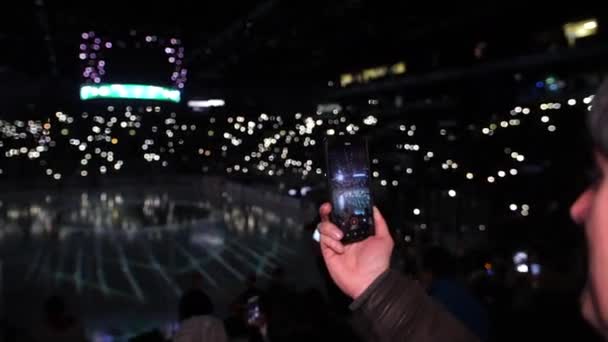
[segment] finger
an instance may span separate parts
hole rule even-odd
[[[343,254],[344,252],[344,246],[340,241],[336,240],[331,237],[327,235],[322,234],[321,236],[321,240],[320,242],[322,250],[329,251],[330,251],[336,254]]]
[[[332,210],[332,207],[330,203],[326,203],[322,204],[319,210],[319,214],[321,218],[321,221],[325,222],[329,222],[330,221],[330,217],[329,216]]]
[[[380,237],[390,237],[389,229],[385,220],[378,208],[374,206],[373,209],[374,222],[375,230],[375,234]]]
[[[318,227],[319,231],[321,235],[326,235],[336,240],[341,240],[343,236],[343,232],[336,226],[333,224],[329,222],[322,222]]]

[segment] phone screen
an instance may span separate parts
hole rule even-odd
[[[261,311],[259,302],[259,298],[258,296],[254,296],[248,300],[247,307],[247,320],[248,324],[254,326],[258,324],[262,315],[261,316]]]
[[[332,208],[332,220],[344,233],[343,243],[358,241],[374,234],[372,201],[370,189],[370,169],[368,159],[367,139],[361,138],[354,138],[345,137],[326,141],[328,171],[327,175],[331,194]]]

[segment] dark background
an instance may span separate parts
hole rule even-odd
[[[372,184],[374,199],[388,220],[397,242],[397,266],[416,274],[421,248],[438,243],[457,255],[473,289],[491,310],[495,339],[558,338],[567,331],[591,338],[592,334],[578,315],[577,296],[584,280],[585,250],[582,231],[570,221],[567,209],[587,183],[586,174],[592,163],[584,122],[589,97],[604,77],[607,65],[606,14],[595,4],[576,4],[499,2],[488,4],[428,5],[361,0],[317,1],[234,1],[212,2],[173,1],[165,3],[130,1],[79,2],[35,0],[15,2],[0,13],[0,143],[0,190],[5,193],[0,206],[0,236],[24,235],[40,217],[30,212],[26,223],[11,218],[10,209],[30,211],[32,205],[47,206],[51,216],[60,209],[41,200],[48,194],[72,190],[96,193],[123,185],[173,187],[173,182],[216,179],[235,184],[235,189],[259,189],[295,201],[307,214],[295,223],[303,234],[287,244],[306,244],[317,219],[312,209],[328,199],[322,142],[329,128],[349,135],[348,125],[358,126],[357,134],[369,136],[371,169],[379,174]],[[122,41],[131,49],[108,53],[107,80],[168,86],[171,70],[162,54],[135,46],[145,36],[178,37],[185,49],[184,65],[189,73],[180,104],[138,101],[78,100],[78,87],[84,83],[78,48],[82,33],[90,31]],[[402,61],[406,64],[406,73],[342,87],[339,75]],[[41,136],[27,132],[27,126],[51,124],[48,135],[55,142],[38,158],[6,155],[11,149],[35,149]],[[598,33],[568,45],[562,29],[564,23],[594,18],[598,24]],[[524,250],[543,268],[541,277],[517,274],[511,259],[515,252]],[[70,138],[86,142],[94,126],[101,126],[102,134],[118,140],[116,146],[102,139],[89,142],[85,152],[70,144]],[[196,112],[187,106],[187,100],[223,98],[227,106]],[[241,284],[241,279],[221,276],[233,291],[220,298],[224,303]],[[488,262],[495,266],[496,275],[473,281]],[[317,113],[318,104],[340,104],[338,113]],[[251,208],[266,200],[262,197],[242,199],[239,206]],[[500,296],[484,287],[486,283],[499,284],[506,291]],[[315,123],[312,133],[299,134],[309,116]],[[93,151],[96,147],[116,154],[112,162]],[[0,255],[9,265],[15,256],[6,247]],[[246,126],[251,120],[256,130],[250,135],[234,126]],[[28,200],[16,202],[12,194],[26,191]],[[143,154],[158,153],[159,161],[148,162]],[[226,206],[217,204],[211,210],[221,217]],[[526,156],[522,163],[511,158],[511,151]],[[559,109],[541,110],[541,104],[559,104]],[[118,120],[107,134],[103,132],[113,116]],[[378,123],[367,126],[363,120],[372,114]],[[168,304],[158,309],[168,316],[174,308]],[[72,118],[73,122],[59,120],[58,110]],[[20,288],[21,281],[14,280],[3,288]],[[282,218],[280,205],[269,210]],[[125,163],[119,170],[113,169],[117,159]],[[85,166],[81,162],[88,152],[92,156]],[[482,132],[496,124],[491,136]],[[313,269],[307,279],[320,278]],[[233,267],[243,267],[242,261],[233,260]],[[265,147],[265,138],[278,140]],[[249,243],[256,245],[257,229]],[[314,254],[300,254],[300,262]],[[155,143],[142,149],[149,138]],[[124,129],[121,121],[133,122]],[[24,228],[15,234],[13,225]]]

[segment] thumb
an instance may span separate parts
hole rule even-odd
[[[323,203],[319,210],[319,214],[322,222],[330,222],[330,216],[332,209],[332,205],[329,203]]]
[[[387,224],[384,218],[378,208],[374,206],[373,208],[373,212],[375,231],[376,235],[380,237],[391,237],[389,231]]]

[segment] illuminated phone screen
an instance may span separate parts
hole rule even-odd
[[[359,240],[373,234],[373,221],[372,202],[370,190],[370,170],[368,160],[367,141],[361,138],[353,139],[344,139],[327,141],[328,179],[331,192],[332,207],[332,220],[338,227],[344,231],[346,240]]]
[[[259,302],[259,298],[260,297],[256,296],[249,299],[247,305],[247,320],[249,325],[256,325],[258,322],[261,316],[261,311]]]

